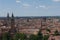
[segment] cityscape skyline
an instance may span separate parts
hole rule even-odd
[[[0,40],[15,40],[15,39],[17,40],[17,39],[21,39],[22,40],[23,39],[24,40],[26,39],[27,40],[27,39],[29,40],[32,39],[32,40],[37,40],[37,39],[40,40],[41,38],[42,37],[43,40],[47,39],[46,40],[59,40],[60,39],[60,17],[57,18],[57,17],[48,17],[47,19],[46,17],[42,17],[42,18],[36,18],[36,17],[35,18],[24,18],[22,17],[22,18],[14,18],[14,15],[12,14],[11,17],[9,17],[9,14],[7,14],[6,18],[4,17],[4,18],[0,19]],[[46,36],[48,36],[47,38]],[[30,37],[32,37],[31,39]],[[22,39],[21,39],[22,36]],[[41,36],[41,35],[43,35]],[[28,36],[30,36],[28,37]],[[24,35],[25,35],[25,36]],[[31,36],[32,35],[32,36]],[[24,39],[23,38],[24,38]]]
[[[0,17],[4,16],[5,18],[8,12],[10,15],[10,17],[13,11],[14,16],[60,16],[60,0],[0,0]]]

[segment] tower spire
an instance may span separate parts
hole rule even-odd
[[[7,13],[7,20],[9,20],[9,13]]]
[[[12,18],[14,18],[13,11],[12,13]]]

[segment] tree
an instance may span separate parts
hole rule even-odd
[[[14,37],[14,40],[18,40],[19,39],[19,35],[21,34],[17,33],[16,33]]]
[[[2,40],[7,40],[6,34],[3,34],[2,36]]]
[[[50,35],[44,35],[43,40],[48,40],[49,36]]]
[[[55,36],[60,35],[57,29],[54,33]]]
[[[43,33],[42,35],[41,31],[39,31],[37,37],[38,35],[38,40],[43,40]]]
[[[22,40],[25,40],[26,39],[26,35],[22,33],[16,33],[14,39],[15,40],[20,40],[18,39]]]
[[[51,32],[50,29],[46,29],[46,31]]]
[[[10,38],[8,33],[3,33],[2,38],[2,40],[9,40],[9,38]]]
[[[36,35],[32,35],[34,34],[30,35],[30,36],[29,40],[38,40],[38,36]]]

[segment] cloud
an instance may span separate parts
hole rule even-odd
[[[39,5],[39,7],[45,9],[49,9],[51,7],[49,6],[43,5]]]
[[[39,7],[44,8],[45,8],[47,7],[43,5],[39,5]]]
[[[60,0],[51,0],[55,2],[60,2]]]
[[[16,3],[21,3],[21,1],[20,0],[16,0]]]
[[[25,3],[27,4],[23,4],[23,7],[30,7],[32,5]]]
[[[28,4],[23,4],[23,6],[31,6]]]
[[[48,9],[52,7],[44,5],[43,5],[39,5],[34,8],[37,8]]]

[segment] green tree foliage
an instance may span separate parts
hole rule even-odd
[[[43,40],[48,40],[49,36],[50,35],[44,35]]]
[[[2,40],[9,40],[9,38],[10,38],[8,33],[3,33],[2,38]]]
[[[46,29],[46,31],[51,32],[50,29]]]
[[[19,38],[20,34],[18,33],[16,33],[14,37],[14,40],[18,40],[20,37]]]
[[[3,34],[2,36],[2,40],[7,40],[6,34]]]
[[[26,39],[26,35],[22,33],[16,33],[14,39],[15,40],[20,40],[18,39],[22,40],[25,40]]]
[[[36,35],[32,35],[34,34],[30,35],[30,36],[29,40],[38,40],[38,36]]]
[[[42,35],[41,31],[39,31],[37,37],[38,35],[38,40],[43,40],[43,33]]]
[[[54,33],[55,36],[60,35],[57,29]]]

